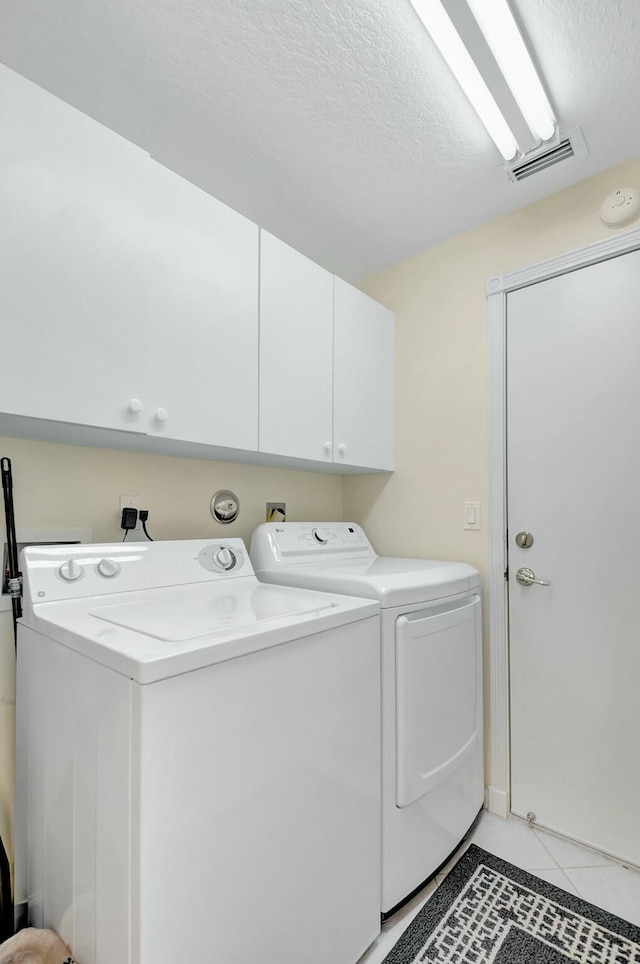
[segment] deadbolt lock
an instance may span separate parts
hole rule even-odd
[[[522,531],[516,535],[515,540],[517,546],[524,549],[529,548],[534,544],[534,538],[531,532]]]

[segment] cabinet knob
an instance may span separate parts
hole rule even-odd
[[[338,447],[338,451],[340,455],[344,455],[346,451],[346,445],[345,443],[341,443]]]
[[[142,401],[138,398],[131,398],[128,404],[128,408],[130,412],[137,413],[141,411],[143,406]]]
[[[164,408],[158,408],[155,413],[155,418],[160,422],[165,422],[168,418],[168,411]]]
[[[325,452],[329,455],[331,453],[332,447],[332,442],[327,440],[324,444],[324,448]]]

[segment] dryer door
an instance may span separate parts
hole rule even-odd
[[[480,596],[473,596],[453,606],[431,608],[399,617],[396,623],[396,803],[399,808],[407,807],[443,781],[474,751],[481,736],[478,675],[481,671],[481,639]]]

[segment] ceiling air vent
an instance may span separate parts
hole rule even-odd
[[[519,183],[572,157],[579,156],[587,153],[586,145],[580,128],[576,128],[563,138],[556,136],[553,143],[546,145],[542,148],[529,152],[506,165],[507,174],[512,181]]]

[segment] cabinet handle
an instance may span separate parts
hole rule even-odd
[[[142,401],[138,398],[131,398],[128,403],[128,408],[130,412],[137,413],[141,411],[143,406]]]
[[[160,422],[165,422],[168,418],[168,411],[164,408],[158,408],[155,413],[155,418]]]
[[[344,455],[346,451],[346,445],[345,443],[341,443],[338,447],[338,451],[340,455]]]

